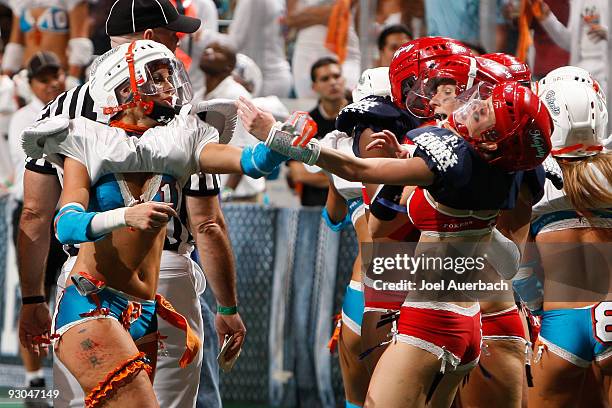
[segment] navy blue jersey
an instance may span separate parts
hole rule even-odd
[[[369,96],[359,101],[351,104],[341,110],[336,121],[336,129],[353,136],[353,151],[357,157],[360,157],[359,144],[359,139],[363,130],[369,128],[376,132],[386,129],[394,133],[401,144],[405,133],[420,126],[420,121],[406,111],[400,109],[393,103],[389,97],[377,96]]]
[[[510,209],[515,207],[522,184],[525,184],[528,188],[532,196],[532,203],[535,204],[544,196],[544,186],[546,178],[546,174],[542,165],[538,165],[535,169],[524,171],[519,171],[515,173],[515,179],[511,187],[507,200],[501,208],[502,209]]]
[[[417,145],[413,156],[422,158],[434,175],[434,180],[432,184],[424,187],[438,203],[457,209],[476,210],[492,210],[505,208],[517,199],[510,200],[513,186],[520,185],[517,173],[508,173],[494,166],[489,165],[474,149],[466,140],[447,129],[435,127],[425,127],[410,131],[405,136]]]

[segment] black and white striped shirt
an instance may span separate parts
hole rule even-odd
[[[89,92],[89,81],[61,94],[44,107],[38,120],[46,119],[50,117],[61,116],[71,119],[78,117],[84,117],[91,120],[106,123],[110,122],[110,117],[102,112],[101,108],[96,105]],[[178,250],[181,243],[191,243],[193,239],[187,227],[187,212],[185,206],[185,200],[181,200],[182,204],[178,210],[179,218],[174,217],[167,225],[167,234],[164,249],[171,250]],[[193,174],[190,179],[183,188],[182,193],[186,196],[200,197],[205,196],[217,196],[220,191],[220,182],[217,174]],[[26,158],[26,169],[43,174],[57,174],[52,164],[43,159]]]

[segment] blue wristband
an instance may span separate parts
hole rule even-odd
[[[347,215],[343,220],[338,223],[334,223],[330,218],[328,213],[326,207],[323,207],[321,214],[327,225],[332,231],[336,231],[336,232],[340,231],[344,228],[351,223],[350,215],[348,213]]]
[[[93,241],[97,238],[91,238],[88,233],[90,222],[96,214],[95,212],[85,212],[81,206],[72,204],[68,204],[60,209],[54,220],[57,239],[63,244],[74,244]]]
[[[241,166],[244,174],[254,178],[259,178],[270,174],[283,162],[287,160],[287,157],[271,150],[262,142],[261,142],[254,146],[249,146],[243,149],[240,161]]]

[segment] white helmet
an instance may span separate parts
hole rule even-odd
[[[601,87],[597,81],[593,78],[587,70],[573,66],[563,66],[555,69],[551,71],[543,78],[536,83],[536,90],[534,91],[538,96],[542,96],[551,85],[558,81],[574,81],[591,86],[602,100],[605,105],[606,101],[606,98],[602,91]]]
[[[365,70],[362,74],[357,85],[352,92],[353,102],[359,101],[366,97],[371,95],[384,96],[391,95],[391,87],[389,77],[389,67],[378,67]]]
[[[240,81],[237,82],[244,84],[253,97],[261,96],[263,84],[263,76],[261,71],[257,64],[249,57],[240,53],[236,53],[236,62],[234,70],[232,71],[232,75]]]
[[[552,147],[552,154],[557,157],[582,157],[596,154],[602,150],[602,143],[606,135],[607,119],[607,110],[605,105],[598,96],[592,86],[587,83],[579,82],[573,80],[558,80],[548,85],[546,90],[541,97],[550,113],[554,123],[554,130],[551,137]]]
[[[139,105],[144,107],[148,111],[153,109],[154,102],[144,102],[141,96],[152,96],[164,93],[171,94],[173,108],[186,104],[192,99],[192,89],[190,81],[181,61],[164,45],[150,40],[138,40],[131,43],[124,44],[112,49],[96,59],[93,63],[90,72],[90,95],[97,104],[102,107],[105,114],[114,114],[125,109]],[[167,75],[156,73],[161,68],[166,69]]]

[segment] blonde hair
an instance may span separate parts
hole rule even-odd
[[[610,188],[610,183],[612,179],[612,153],[602,153],[580,160],[558,160],[563,172],[564,182],[564,190],[571,203],[576,211],[589,218],[591,209],[612,206],[612,191]]]

